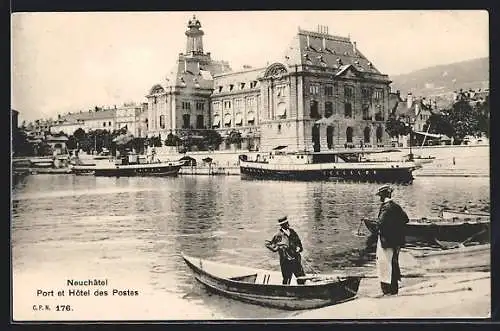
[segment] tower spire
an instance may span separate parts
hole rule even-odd
[[[186,50],[186,55],[196,55],[203,54],[203,37],[204,33],[201,29],[201,24],[194,14],[193,17],[189,20],[187,25],[188,29],[185,33],[187,37]]]

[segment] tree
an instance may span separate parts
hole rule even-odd
[[[165,146],[178,146],[181,140],[180,139],[177,135],[174,135],[171,131],[167,136],[167,137],[165,141]]]
[[[448,121],[453,128],[453,137],[456,144],[460,144],[463,140],[465,136],[470,135],[475,135],[478,130],[479,125],[477,113],[473,110],[468,101],[460,100],[454,104],[451,109],[448,113]]]
[[[67,148],[70,149],[76,149],[77,147],[77,142],[78,142],[76,138],[75,138],[73,134],[72,136],[68,137],[68,141],[66,143]]]
[[[219,132],[215,130],[210,129],[208,130],[204,130],[202,134],[204,137],[205,142],[208,148],[216,150],[218,149],[223,140],[223,139]]]
[[[391,115],[386,122],[386,126],[385,130],[391,138],[409,134],[410,132],[410,128],[408,124],[404,122],[402,118],[397,118],[395,115]]]
[[[423,130],[430,133],[448,135],[446,136],[452,137],[454,133],[454,130],[448,119],[447,115],[432,113],[426,123],[423,127]]]

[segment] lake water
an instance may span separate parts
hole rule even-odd
[[[181,258],[180,252],[224,262],[279,270],[278,257],[264,247],[264,239],[270,239],[276,230],[278,215],[287,214],[291,225],[300,235],[305,249],[303,255],[309,268],[325,273],[334,272],[337,268],[356,265],[359,261],[359,252],[365,247],[366,237],[356,236],[362,217],[375,217],[380,203],[374,193],[380,184],[368,183],[252,181],[241,180],[238,176],[218,177],[191,176],[172,178],[107,178],[67,175],[33,175],[23,179],[13,188],[12,231],[13,302],[15,319],[45,320],[149,320],[256,318],[282,317],[290,313],[241,303],[208,293],[195,280]],[[487,177],[470,178],[418,177],[411,185],[395,186],[394,197],[411,217],[437,216],[442,207],[457,208],[468,205],[470,210],[488,209],[490,202],[490,183]],[[67,279],[108,278],[107,290],[138,291],[138,296],[93,296],[98,287],[91,287],[92,297],[57,296],[57,290],[68,290]],[[33,305],[51,304],[51,311],[33,311]],[[73,310],[68,312],[55,311],[56,304],[71,305]],[[54,297],[36,296],[37,290],[54,291]]]

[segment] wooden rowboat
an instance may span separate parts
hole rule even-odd
[[[490,220],[485,218],[477,220],[464,220],[435,218],[433,219],[424,218],[420,219],[411,219],[405,228],[407,241],[424,239],[422,240],[434,240],[436,239],[446,241],[462,241],[477,235],[476,240],[485,240],[489,237],[490,225]],[[365,226],[366,226],[372,235],[377,234],[377,222],[374,220],[364,219]]]
[[[362,276],[339,276],[320,279],[316,278],[310,278],[302,285],[298,285],[295,278],[290,285],[281,285],[282,277],[280,272],[238,266],[201,259],[182,254],[183,259],[194,274],[195,279],[211,290],[228,297],[245,302],[270,307],[288,310],[297,310],[317,308],[336,304],[354,299],[357,293]]]

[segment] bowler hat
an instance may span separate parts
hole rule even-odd
[[[392,193],[393,191],[393,189],[388,185],[384,185],[380,187],[379,187],[376,193],[376,195],[379,195],[383,193],[384,192]]]
[[[288,222],[287,217],[286,215],[278,219],[278,224],[281,225]]]

